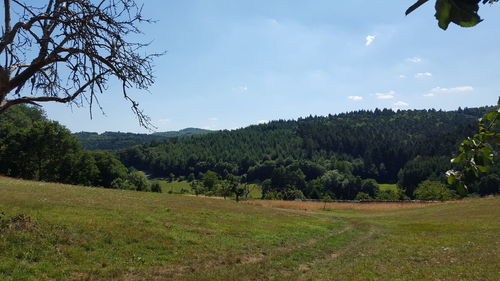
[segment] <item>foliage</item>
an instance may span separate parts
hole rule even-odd
[[[449,112],[430,110],[412,110],[395,112],[391,110],[360,111],[323,117],[310,117],[287,121],[281,120],[231,131],[222,131],[185,139],[174,139],[131,147],[117,152],[118,157],[127,166],[150,172],[153,177],[181,176],[201,179],[209,170],[218,174],[223,181],[230,174],[238,177],[248,175],[241,182],[261,184],[264,198],[266,192],[274,192],[268,198],[278,194],[283,198],[288,190],[299,190],[308,198],[319,199],[328,194],[339,199],[353,200],[358,192],[364,192],[375,198],[378,187],[363,180],[372,178],[377,182],[393,184],[399,181],[402,188],[408,186],[407,195],[413,197],[413,191],[421,181],[428,179],[439,180],[441,173],[452,167],[448,160],[461,140],[474,132],[474,123],[490,108],[467,108]],[[326,174],[336,173],[336,181],[327,180]],[[211,184],[209,190],[202,191],[203,195],[209,191],[216,194]]]
[[[451,162],[459,164],[463,167],[461,170],[449,170],[447,173],[449,184],[456,184],[458,192],[463,195],[467,192],[468,186],[476,180],[480,175],[489,171],[494,162],[495,155],[498,155],[498,147],[500,144],[500,124],[499,120],[500,112],[500,97],[499,99],[496,108],[489,112],[479,119],[479,132],[472,137],[468,138],[461,143],[459,149],[460,153]]]
[[[487,195],[496,194],[496,195],[500,194],[500,177],[496,174],[491,174],[481,178],[478,184],[478,191],[480,195]]]
[[[15,106],[3,112],[0,116],[0,127],[3,131],[3,127],[10,123],[14,125],[18,128],[28,128],[32,126],[34,122],[39,121],[47,121],[45,113],[42,109],[34,106]]]
[[[379,189],[379,184],[373,179],[365,179],[361,181],[361,191],[359,192],[367,194],[370,197],[374,197],[380,188]]]
[[[215,188],[216,186],[219,182],[219,176],[216,172],[208,170],[203,176],[203,179],[202,179],[204,187],[209,191],[215,191]]]
[[[135,172],[129,173],[126,167],[112,154],[108,152],[95,152],[82,150],[76,138],[64,127],[53,121],[47,121],[43,112],[35,108],[23,105],[17,105],[11,107],[0,115],[0,174],[27,179],[93,186],[99,186],[110,188],[128,189],[149,191],[149,183],[143,172]]]
[[[355,200],[361,201],[365,201],[372,200],[374,199],[368,194],[364,192],[358,192],[358,193],[355,198]]]
[[[197,180],[195,180],[191,182],[190,185],[196,196],[203,194],[205,191],[205,190],[204,186],[202,182]]]
[[[269,198],[293,199],[302,197],[320,199],[326,195],[343,200],[353,200],[360,191],[366,193],[373,198],[377,196],[379,187],[377,181],[395,182],[398,173],[400,187],[405,188],[408,195],[413,197],[413,191],[420,182],[427,179],[440,180],[439,173],[451,167],[447,159],[460,139],[472,131],[474,120],[487,110],[483,109],[460,109],[454,112],[428,111],[406,111],[396,112],[385,110],[365,111],[321,117],[311,117],[294,121],[278,121],[233,131],[216,132],[203,136],[184,139],[174,139],[134,147],[118,152],[119,156],[129,167],[144,171],[157,178],[201,180],[203,187],[194,182],[195,188],[185,187],[185,191],[208,195],[235,196],[242,184],[256,183],[262,186],[262,197]],[[42,130],[40,125],[18,128],[10,121],[4,121],[13,116],[27,124],[45,123],[43,114],[31,114],[42,120],[33,120],[20,113],[30,110],[17,110],[10,114],[10,109],[0,116],[0,173],[17,177],[34,178],[39,174],[46,180],[85,185],[137,189],[130,179],[129,170],[110,152],[90,152],[81,150],[72,135],[53,124],[54,130]],[[42,169],[38,171],[36,153],[24,158],[18,156],[26,151],[36,151],[42,156]],[[61,141],[48,146],[47,142],[59,138],[64,135]],[[139,184],[139,190],[149,190],[150,186]],[[470,192],[478,192],[476,183]],[[30,138],[27,134],[29,130],[34,130]],[[490,174],[499,174],[498,170],[492,170]],[[67,154],[62,148],[67,146]],[[122,179],[112,184],[118,178]],[[56,150],[49,150],[61,146]],[[53,175],[50,179],[46,175]]]
[[[419,184],[417,189],[414,192],[414,196],[417,200],[436,201],[446,201],[456,199],[456,194],[454,191],[449,189],[446,185],[439,182],[427,180]]]
[[[409,198],[402,189],[398,189],[394,190],[379,190],[376,194],[375,198],[376,200],[389,201],[393,201],[408,200]]]
[[[413,197],[414,191],[421,182],[428,179],[439,180],[443,176],[446,171],[452,168],[452,164],[451,164],[448,156],[436,156],[426,157],[418,156],[405,164],[398,174],[398,181],[397,183],[398,187],[404,189],[407,196]]]
[[[263,199],[268,200],[283,200],[284,197],[282,193],[277,191],[268,191],[264,193],[263,194]]]
[[[136,191],[151,191],[150,183],[149,182],[145,173],[140,171],[131,171],[129,175],[128,176],[128,180],[132,186],[133,186]]]
[[[123,133],[121,132],[105,132],[101,134],[90,132],[84,132],[74,133],[74,136],[76,136],[84,149],[93,150],[100,150],[111,151],[123,149],[137,145],[142,144],[160,141],[173,138],[186,138],[203,135],[213,131],[195,128],[187,128],[179,131],[161,132],[150,134]]]
[[[250,191],[250,189],[247,183],[241,184],[242,183],[237,183],[239,184],[233,185],[232,192],[234,193],[236,202],[239,202],[240,198],[244,197],[245,198],[249,195]]]
[[[162,191],[162,189],[161,185],[157,182],[153,182],[155,183],[151,183],[151,191],[154,192],[161,193]]]
[[[142,126],[150,126],[149,119],[138,107],[138,103],[129,96],[127,89],[131,88],[146,89],[154,82],[152,65],[153,59],[160,54],[145,54],[142,50],[150,44],[130,42],[130,37],[141,33],[139,25],[152,21],[141,17],[142,7],[131,0],[102,1],[98,4],[88,0],[50,1],[40,6],[35,6],[26,1],[4,0],[4,21],[2,26],[3,34],[0,40],[0,55],[5,57],[5,65],[0,68],[0,113],[17,104],[36,104],[46,102],[75,103],[79,105],[88,102],[92,114],[92,107],[98,102],[97,95],[105,90],[110,79],[117,79],[122,85],[122,93],[125,99],[130,101],[132,109]]]
[[[499,0],[436,0],[435,7],[436,12],[435,16],[438,21],[438,24],[441,29],[446,30],[451,22],[463,27],[472,27],[483,21],[478,14],[479,6],[480,1],[484,4],[497,2]],[[405,11],[405,15],[409,14],[422,5],[430,0],[419,0]]]
[[[111,182],[110,187],[111,188],[116,189],[131,190],[135,190],[135,186],[127,179],[126,179],[119,177],[120,178],[116,178]]]
[[[222,180],[217,183],[215,187],[215,194],[221,196],[225,199],[232,194],[233,187],[231,185],[228,181],[224,180]]]

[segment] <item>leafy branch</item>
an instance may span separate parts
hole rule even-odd
[[[453,170],[447,171],[448,182],[450,185],[457,184],[457,191],[463,195],[467,192],[468,186],[478,178],[483,173],[487,173],[493,164],[496,154],[498,153],[497,148],[500,143],[499,121],[500,111],[500,100],[499,98],[496,108],[479,119],[479,132],[472,137],[468,138],[462,142],[459,148],[460,153],[457,157],[451,160],[452,162],[464,166],[460,171]]]
[[[446,30],[451,22],[452,22],[462,27],[472,27],[483,21],[478,14],[479,7],[479,3],[488,4],[492,4],[499,1],[497,0],[436,0],[435,7],[436,12],[435,16],[438,21],[438,24],[441,29]],[[405,11],[406,16],[424,4],[430,0],[419,0]]]

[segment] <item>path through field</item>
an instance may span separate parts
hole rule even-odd
[[[227,200],[218,200],[185,196],[99,189],[0,178],[0,280],[10,281],[19,280],[257,280],[492,280],[500,280],[500,198],[479,199],[457,204],[443,204],[410,209],[379,210],[375,209],[360,210],[342,209],[308,211],[249,205]]]

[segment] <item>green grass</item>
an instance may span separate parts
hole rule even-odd
[[[159,183],[162,189],[162,193],[177,194],[194,194],[189,182],[187,181],[174,181],[170,182],[165,180],[154,179],[156,180],[151,180],[152,183]],[[249,184],[248,186],[250,191],[248,197],[250,199],[261,199],[262,195],[261,189],[260,185],[254,184]]]
[[[318,212],[286,211],[236,203],[230,200],[219,200],[169,194],[160,194],[90,188],[0,178],[0,259],[0,280],[257,280],[500,280],[500,246],[500,198],[395,211],[369,211],[335,210]]]
[[[155,182],[160,184],[163,193],[167,193],[180,194],[182,193],[193,194],[193,191],[188,181],[171,181],[171,182],[164,180],[151,180],[151,182]],[[186,192],[181,192],[184,190]]]
[[[390,190],[397,191],[397,185],[395,184],[379,184],[379,189],[382,191]]]

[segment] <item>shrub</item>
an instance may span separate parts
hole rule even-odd
[[[379,190],[375,198],[377,200],[391,201],[408,200],[409,198],[402,189],[397,189],[396,191],[394,190]]]
[[[151,191],[149,182],[145,173],[140,171],[132,171],[129,175],[128,177],[128,181],[135,187],[135,190],[140,191]]]
[[[161,185],[157,182],[156,182],[152,184],[151,187],[151,191],[154,192],[161,193],[162,191]]]
[[[111,182],[110,187],[114,189],[135,190],[135,188],[128,180],[121,178],[116,178]]]
[[[286,200],[302,200],[306,199],[303,193],[299,190],[293,189],[294,190],[290,190],[286,191],[283,199]]]
[[[451,190],[445,185],[439,182],[435,181],[426,180],[419,184],[417,188],[414,192],[414,196],[417,200],[421,200],[444,201],[456,199],[456,193],[452,190]]]
[[[498,175],[493,174],[482,177],[479,183],[478,188],[479,193],[483,196],[485,195],[496,194],[500,194],[500,178]]]
[[[361,201],[372,200],[373,198],[368,194],[364,192],[358,192],[355,198],[355,200]]]
[[[282,200],[283,198],[283,194],[280,192],[274,191],[270,191],[265,193],[264,192],[263,199],[270,200]]]

